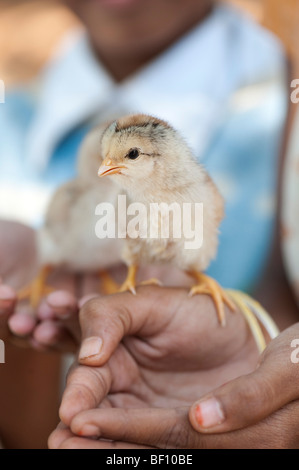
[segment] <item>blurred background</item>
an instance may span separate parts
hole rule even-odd
[[[29,80],[35,76],[49,57],[65,31],[78,23],[70,12],[53,0],[0,0],[0,78],[4,80],[7,85]],[[293,61],[294,67],[293,76],[299,76],[299,53],[296,46],[299,42],[299,0],[221,0],[235,4],[279,36],[283,42],[289,55]]]

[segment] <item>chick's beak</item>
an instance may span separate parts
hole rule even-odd
[[[123,165],[111,165],[111,160],[106,161],[105,159],[100,167],[98,171],[98,176],[100,177],[108,175],[117,174],[119,174],[120,173],[122,169],[127,168]]]

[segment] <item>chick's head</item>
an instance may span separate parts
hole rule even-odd
[[[101,143],[102,147],[103,163],[100,168],[98,174],[100,176],[113,176],[115,182],[128,189],[132,184],[147,185],[152,179],[161,177],[167,166],[168,172],[174,161],[173,152],[170,152],[171,147],[175,147],[174,140],[176,137],[176,132],[165,122],[151,116],[138,114],[124,117],[110,124],[103,134]]]

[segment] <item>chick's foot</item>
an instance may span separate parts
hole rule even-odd
[[[120,287],[119,284],[115,282],[113,278],[111,277],[107,271],[102,271],[98,273],[98,275],[100,279],[100,289],[104,294],[108,295],[113,294],[119,292]]]
[[[40,271],[37,277],[28,285],[18,291],[18,299],[21,300],[29,299],[30,304],[33,309],[37,308],[42,298],[47,295],[51,293],[55,290],[53,287],[46,285],[46,281],[48,276],[53,269],[49,266],[44,266]]]
[[[129,267],[127,277],[126,279],[120,288],[118,292],[123,292],[130,291],[132,294],[136,295],[136,275],[138,270],[138,266],[134,265],[130,266]]]
[[[162,282],[159,280],[155,278],[150,278],[150,279],[140,282],[138,285],[142,286],[149,285],[163,286]]]
[[[230,299],[226,293],[217,282],[213,279],[202,273],[194,272],[188,273],[193,276],[199,283],[192,287],[189,293],[189,296],[192,296],[200,294],[206,294],[211,296],[215,304],[218,318],[221,326],[225,326],[226,322],[224,304],[228,306],[231,311],[236,311],[236,307]]]

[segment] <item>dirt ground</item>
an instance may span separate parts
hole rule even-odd
[[[72,27],[78,23],[71,13],[60,5],[51,0],[0,0],[0,77],[7,84],[12,84],[27,81],[36,74],[47,60],[58,42],[67,29]],[[299,39],[299,0],[228,0],[242,7],[259,21],[278,33],[285,43],[288,50],[295,58],[299,68],[299,54],[296,49]]]

